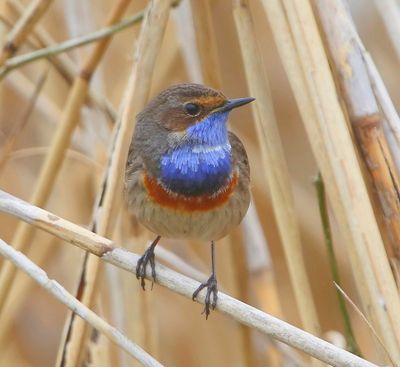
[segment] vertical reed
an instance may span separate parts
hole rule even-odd
[[[264,170],[270,190],[280,234],[282,241],[298,308],[304,328],[315,335],[319,335],[321,331],[315,306],[303,258],[300,235],[294,205],[288,170],[278,130],[277,123],[271,100],[268,81],[264,73],[257,45],[250,12],[246,0],[235,1],[235,19],[244,61],[246,74],[251,94],[256,97],[257,103],[252,106],[262,155]],[[313,364],[320,365],[319,361],[314,360]]]
[[[327,188],[327,193],[347,246],[354,276],[364,308],[372,322],[387,344],[394,360],[399,356],[398,340],[399,324],[399,314],[394,311],[399,308],[398,294],[375,218],[348,129],[346,120],[340,105],[327,60],[309,2],[305,0],[296,2],[285,0],[281,3],[275,0],[267,1],[263,0],[263,4],[269,20],[279,52],[291,85],[316,158]],[[387,307],[382,307],[382,299]]]

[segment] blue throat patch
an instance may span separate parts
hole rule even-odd
[[[217,191],[226,184],[230,176],[231,170],[231,148],[228,138],[227,124],[228,112],[211,114],[203,120],[189,127],[186,131],[186,136],[183,143],[167,153],[161,158],[161,182],[170,190],[177,193],[193,196],[213,193]]]

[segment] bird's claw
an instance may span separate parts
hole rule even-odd
[[[151,289],[153,289],[154,282],[156,281],[155,262],[155,258],[154,249],[150,247],[144,253],[139,259],[137,263],[136,272],[136,279],[140,279],[140,283],[143,290],[145,290],[145,286],[146,270],[147,264],[150,263],[151,269],[152,278],[153,278]]]
[[[203,288],[207,288],[207,291],[204,304],[205,304],[202,314],[205,314],[207,320],[210,313],[211,309],[214,310],[217,304],[218,296],[217,280],[215,274],[212,274],[208,280],[207,281],[207,282],[201,284],[195,291],[192,296],[192,300],[194,301],[199,293]],[[211,303],[211,299],[212,297],[212,301]]]

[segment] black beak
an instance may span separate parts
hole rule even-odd
[[[255,100],[255,98],[251,97],[247,97],[245,98],[231,99],[226,101],[221,107],[219,107],[212,111],[212,113],[217,113],[226,112],[231,110],[237,107],[239,107],[249,103]]]

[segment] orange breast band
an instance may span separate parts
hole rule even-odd
[[[235,174],[224,189],[215,194],[209,194],[198,196],[185,196],[181,194],[176,194],[167,190],[154,179],[145,174],[144,177],[144,185],[151,199],[155,201],[158,204],[173,209],[192,212],[193,211],[207,211],[218,207],[225,203],[233,192],[238,183],[238,176]]]

